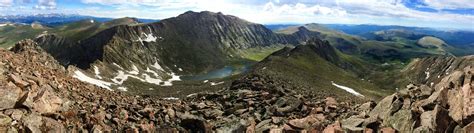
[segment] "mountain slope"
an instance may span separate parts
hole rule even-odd
[[[333,47],[326,41],[322,41],[314,38],[309,40],[306,44],[297,46],[293,49],[289,48],[285,48],[274,53],[256,65],[250,73],[270,77],[284,86],[293,86],[297,92],[316,94],[322,96],[334,96],[343,99],[357,98],[359,94],[344,91],[342,86],[346,86],[367,97],[376,99],[387,94],[389,91],[380,89],[375,85],[359,77],[368,72],[371,66],[357,58],[343,54]]]
[[[248,60],[249,55],[263,55],[253,53],[258,52],[256,49],[273,52],[274,49],[287,45],[296,45],[300,43],[294,36],[288,35],[276,34],[262,25],[249,22],[230,15],[225,15],[221,13],[203,12],[194,12],[190,11],[176,17],[165,19],[155,23],[128,25],[120,25],[102,31],[88,38],[77,41],[73,39],[65,38],[58,36],[42,36],[47,39],[38,38],[35,40],[60,62],[64,65],[73,65],[93,73],[98,70],[105,81],[111,82],[115,81],[116,84],[121,85],[130,77],[133,79],[161,86],[165,85],[166,79],[172,79],[173,75],[189,75],[205,73],[229,65],[238,64]],[[113,80],[123,75],[127,76],[119,81]],[[251,58],[255,61],[259,58]],[[56,45],[54,42],[62,43]]]
[[[85,19],[73,22],[70,22],[52,27],[45,26],[42,23],[36,22],[29,24],[30,25],[13,23],[0,24],[0,47],[7,48],[13,46],[17,42],[24,39],[33,39],[41,37],[48,34],[52,34],[59,37],[64,38],[73,42],[85,39],[99,32],[117,25],[122,25],[137,24],[138,20],[134,18],[122,18],[118,19],[115,19],[105,22],[92,19]],[[52,45],[58,45],[57,43]]]

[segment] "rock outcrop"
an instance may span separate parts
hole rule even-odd
[[[409,84],[407,88],[385,98],[378,103],[368,114],[364,115],[353,116],[345,121],[354,121],[358,120],[363,121],[359,124],[350,124],[347,126],[343,125],[347,131],[360,131],[365,128],[369,128],[373,131],[380,131],[389,128],[399,132],[472,132],[471,126],[474,122],[473,100],[474,84],[474,65],[471,61],[467,66],[462,69],[457,69],[453,71],[448,75],[444,77],[437,83],[431,86],[423,85],[417,85]]]

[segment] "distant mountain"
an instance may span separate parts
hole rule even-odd
[[[62,25],[69,23],[87,19],[92,19],[96,21],[97,22],[104,22],[108,21],[113,20],[113,18],[99,17],[87,16],[83,15],[71,14],[38,14],[34,15],[12,15],[0,16],[0,23],[15,23],[26,24],[39,23],[52,27]],[[144,23],[155,22],[159,20],[149,19],[139,19],[137,20]]]
[[[356,35],[369,38],[371,37],[369,33],[392,30],[402,30],[416,33],[421,34],[434,36],[446,41],[449,44],[454,46],[465,45],[474,45],[474,38],[471,36],[474,36],[474,31],[458,31],[440,30],[428,28],[413,27],[397,26],[392,26],[370,25],[351,25],[331,24],[326,24],[325,26],[332,29],[337,30],[344,32],[348,34]]]
[[[328,41],[336,48],[344,53],[354,55],[365,57],[370,60],[385,62],[390,61],[397,60],[405,62],[414,57],[423,57],[433,55],[465,55],[474,54],[474,45],[451,45],[446,41],[436,36],[427,34],[421,31],[422,28],[395,26],[378,26],[372,27],[373,30],[386,29],[389,30],[385,30],[370,32],[360,32],[360,35],[356,35],[348,34],[342,31],[330,28],[335,25],[317,24],[314,23],[297,26],[290,26],[276,31],[274,32],[285,34],[298,34],[301,41],[310,36],[315,36]],[[366,25],[361,25],[361,27],[369,27],[363,30],[371,31],[371,28]],[[345,28],[349,28],[350,25],[336,25]],[[391,28],[400,28],[398,29],[389,29]],[[419,30],[413,30],[415,29],[421,29]]]
[[[93,35],[101,31],[114,26],[121,25],[134,24],[138,24],[140,20],[133,18],[122,18],[118,19],[114,19],[107,21],[103,22],[92,19],[84,19],[72,22],[70,22],[60,25],[51,27],[43,24],[39,22],[35,22],[31,24],[9,23],[4,24],[0,26],[0,47],[8,48],[14,44],[18,41],[24,39],[33,39],[48,34],[54,34],[60,37],[65,37],[71,41],[76,41],[84,39]]]

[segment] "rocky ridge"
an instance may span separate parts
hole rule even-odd
[[[155,132],[301,132],[397,132],[469,132],[474,128],[472,102],[474,98],[473,89],[473,75],[474,69],[471,64],[461,69],[457,69],[432,86],[420,84],[407,86],[407,88],[385,98],[378,103],[373,102],[361,103],[350,101],[340,101],[336,98],[294,92],[293,88],[277,84],[271,78],[253,73],[233,82],[231,86],[216,92],[193,94],[184,99],[160,99],[152,97],[131,96],[115,91],[110,91],[81,82],[71,76],[74,67],[65,69],[41,49],[31,40],[20,41],[11,51],[0,50],[2,61],[0,65],[0,131],[5,132],[65,132],[69,131],[92,132],[104,131]]]

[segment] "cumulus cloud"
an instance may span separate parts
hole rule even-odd
[[[56,1],[54,0],[38,0],[37,6],[36,4],[34,7],[36,9],[40,9],[44,10],[49,9],[56,9]]]
[[[0,0],[0,7],[8,7],[13,5],[13,0]]]
[[[423,3],[428,7],[436,9],[474,9],[474,2],[471,0],[424,0]]]
[[[98,15],[107,17],[117,15],[116,17],[131,16],[149,18],[159,18],[161,19],[175,16],[189,10],[200,11],[206,10],[216,12],[220,12],[237,16],[250,21],[260,23],[309,23],[313,22],[320,23],[343,23],[354,24],[369,23],[420,26],[443,26],[460,25],[465,28],[472,28],[474,17],[472,14],[458,14],[440,11],[436,12],[425,12],[413,9],[406,6],[406,0],[317,0],[283,0],[253,1],[221,0],[217,1],[213,0],[135,0],[82,0],[81,2],[88,4],[95,4],[108,5],[116,8],[116,10],[84,11],[92,15]],[[468,0],[447,1],[437,0],[423,0],[426,6],[441,8],[471,8],[473,3]],[[436,16],[435,20],[432,19]]]

